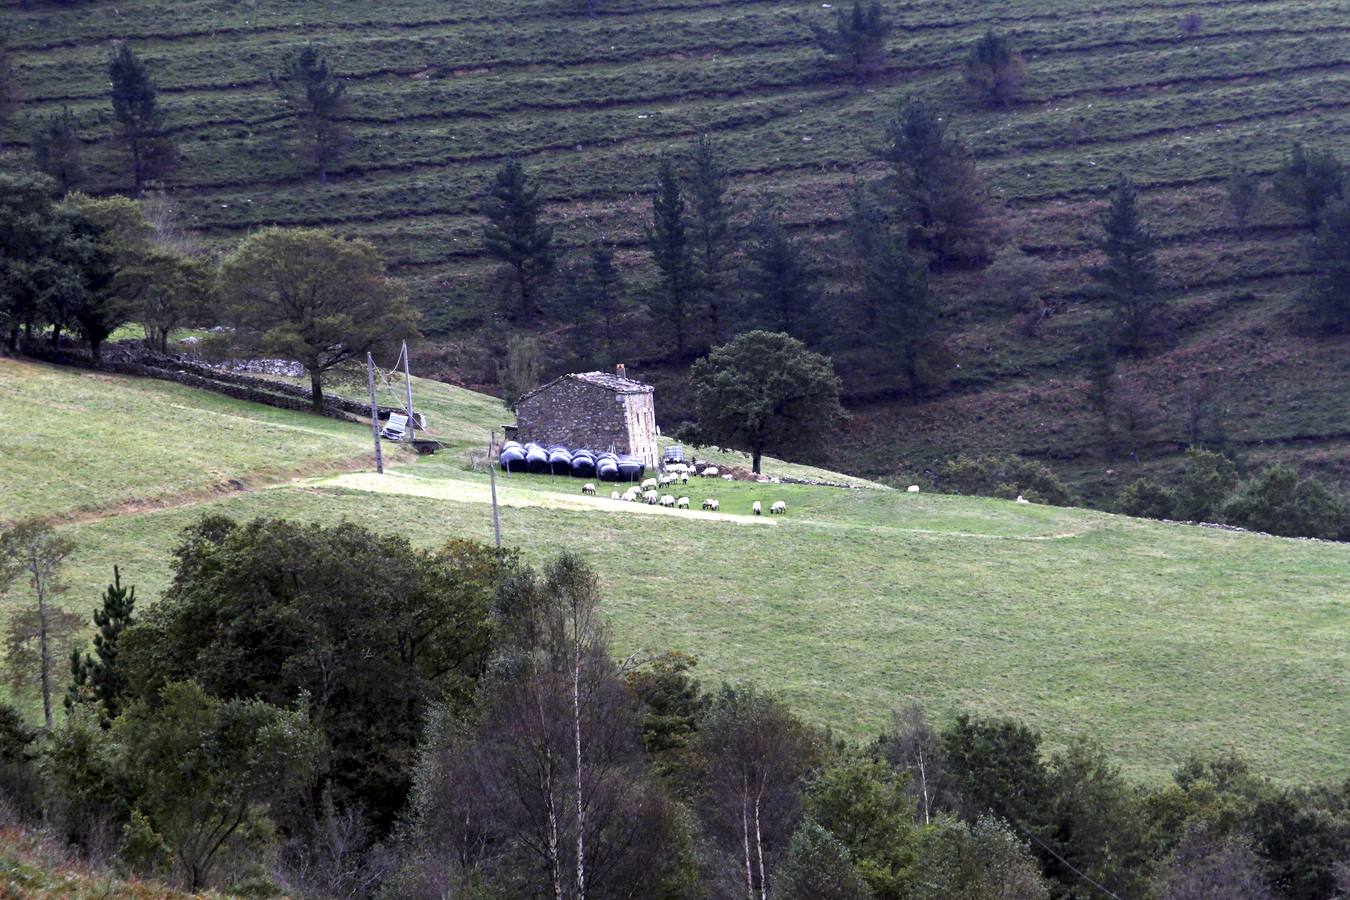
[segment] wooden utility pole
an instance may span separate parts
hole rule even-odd
[[[411,386],[411,380],[409,364],[409,355],[406,340],[404,340],[402,346],[402,356],[405,373],[406,399],[406,411],[408,419],[406,434],[406,440],[410,442],[415,438],[415,424]]]
[[[383,465],[378,406],[376,395],[373,358],[369,351],[367,355],[368,369],[368,379],[371,414],[372,431],[374,443],[375,462],[377,473],[383,474]]]
[[[496,463],[493,458],[493,453],[495,445],[495,431],[490,429],[487,464],[490,476],[492,511],[496,549],[501,550],[501,534],[495,477]]]

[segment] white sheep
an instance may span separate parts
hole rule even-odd
[[[588,483],[583,484],[582,491],[583,495],[596,495],[596,487],[594,483]]]
[[[705,477],[715,477],[719,475],[719,469],[714,466],[705,467],[700,474]]]
[[[1029,500],[1025,499],[1022,495],[1018,495],[1015,502],[1019,504],[1029,504],[1030,502]]]
[[[658,485],[658,480],[655,478],[648,478],[641,483],[641,489],[644,491],[655,489]]]
[[[757,500],[752,503],[752,514],[757,516],[762,514],[762,507],[760,501]]]
[[[690,504],[689,498],[686,496],[677,499],[676,504],[677,508],[682,509],[688,509]]]
[[[654,505],[658,502],[659,496],[655,490],[648,490],[643,495],[643,501],[649,505]]]
[[[660,497],[659,502],[662,507],[675,507],[676,499],[673,495],[666,494]]]
[[[773,503],[770,508],[770,514],[782,514],[786,512],[786,503],[782,500],[778,500]]]
[[[687,466],[681,463],[673,463],[666,466],[667,472],[679,474],[686,472]]]
[[[703,501],[702,506],[703,510],[708,510],[717,511],[719,508],[719,501],[713,498],[708,498]]]
[[[907,489],[907,493],[919,493],[921,488],[917,485],[910,485]]]
[[[722,479],[729,482],[734,480],[734,475],[729,473],[721,476]]]
[[[640,493],[636,488],[631,488],[623,494],[621,500],[628,502],[634,502],[639,499]]]
[[[672,474],[665,474],[660,477],[659,482],[659,486],[667,486],[671,484],[676,480],[676,476]]]
[[[611,491],[610,500],[620,500],[621,498],[620,492],[616,490]]]
[[[678,479],[681,484],[688,484],[689,480],[689,474],[686,472],[681,472]]]

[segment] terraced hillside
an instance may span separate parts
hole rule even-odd
[[[497,478],[504,541],[538,564],[566,547],[584,555],[601,572],[616,652],[678,650],[697,655],[703,679],[750,681],[783,694],[805,718],[853,738],[867,738],[884,726],[891,709],[915,699],[943,722],[957,709],[1016,717],[1037,726],[1056,747],[1073,734],[1092,735],[1138,778],[1161,779],[1187,754],[1234,749],[1271,777],[1301,782],[1343,778],[1350,770],[1350,686],[1345,683],[1350,632],[1350,547],[1123,518],[1099,512],[891,490],[709,480],[688,486],[696,508],[704,495],[720,498],[721,513],[666,510],[583,496],[575,479],[511,474]],[[146,605],[166,587],[178,533],[204,513],[331,523],[345,520],[405,534],[422,547],[457,537],[492,539],[488,475],[467,465],[466,453],[503,414],[491,398],[427,381],[414,384],[417,403],[452,449],[431,457],[393,454],[385,476],[354,468],[370,433],[364,426],[283,412],[163,383],[0,360],[0,520],[32,513],[57,515],[62,533],[77,542],[60,604],[86,615],[95,605],[115,563]],[[192,439],[145,440],[130,423],[151,417],[175,423]],[[59,411],[60,433],[26,431],[42,408]],[[787,515],[752,517],[752,500],[785,499]],[[18,590],[0,597],[0,624],[23,599]],[[823,475],[766,459],[768,472]],[[99,495],[87,489],[88,481],[115,486]]]
[[[917,472],[958,450],[1020,451],[1055,460],[1094,491],[1108,494],[1122,473],[1162,466],[1186,435],[1188,398],[1202,379],[1219,399],[1229,435],[1254,458],[1286,456],[1343,479],[1350,438],[1340,397],[1350,381],[1347,341],[1302,335],[1290,306],[1304,275],[1300,221],[1265,191],[1244,224],[1236,224],[1221,185],[1236,168],[1270,174],[1295,140],[1338,151],[1350,147],[1350,16],[1343,0],[1219,0],[1215,2],[1045,0],[896,2],[886,70],[862,92],[820,58],[807,25],[834,14],[814,0],[603,0],[598,18],[586,19],[580,0],[258,2],[102,0],[0,12],[25,105],[6,135],[8,165],[24,160],[29,123],[66,105],[79,118],[101,190],[122,187],[115,152],[100,143],[110,129],[104,65],[114,40],[128,40],[151,68],[185,159],[166,183],[194,225],[222,246],[259,223],[318,224],[373,238],[413,288],[431,335],[453,340],[482,325],[493,294],[491,269],[482,252],[476,199],[503,158],[518,156],[538,178],[561,242],[577,247],[601,231],[620,242],[627,266],[645,267],[638,245],[655,158],[714,133],[726,154],[738,196],[771,196],[789,219],[823,245],[839,226],[844,186],[874,170],[867,151],[900,98],[923,95],[951,110],[1005,214],[1007,237],[1052,263],[1056,312],[1038,339],[1019,336],[1008,312],[985,301],[979,272],[952,273],[937,284],[947,301],[943,325],[952,360],[948,390],[915,406],[882,396],[857,404],[855,446],[887,446],[885,458],[851,451],[840,462],[872,472]],[[1120,171],[1146,187],[1145,212],[1167,243],[1162,256],[1178,310],[1177,348],[1124,371],[1157,402],[1158,427],[1134,464],[1103,460],[1083,394],[1082,346],[1093,322],[1106,313],[1082,297],[1086,234],[1105,185]],[[351,85],[353,146],[328,187],[307,178],[284,146],[284,114],[266,77],[289,48],[317,40]],[[1026,54],[1029,76],[1022,100],[1010,111],[979,110],[964,95],[959,65],[968,45],[989,26],[1006,31]],[[461,374],[481,382],[491,366]]]

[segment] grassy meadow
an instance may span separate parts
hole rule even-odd
[[[943,721],[957,709],[1025,718],[1056,744],[1079,732],[1102,741],[1133,776],[1160,779],[1187,753],[1234,749],[1274,777],[1291,781],[1344,777],[1350,770],[1350,587],[1350,548],[1134,520],[1097,512],[863,487],[852,489],[700,479],[678,493],[720,499],[722,516],[634,508],[607,497],[582,497],[579,480],[505,474],[498,478],[503,539],[536,563],[565,548],[582,553],[603,575],[607,613],[618,653],[680,650],[697,655],[704,680],[749,680],[781,693],[811,721],[852,737],[865,737],[884,726],[890,709],[915,699]],[[0,434],[10,436],[28,420],[10,411],[47,402],[63,408],[62,458],[48,442],[30,443],[23,470],[8,446],[0,458],[5,517],[38,512],[71,516],[61,529],[78,543],[63,604],[76,611],[91,611],[115,563],[150,604],[169,581],[171,551],[181,529],[208,511],[243,518],[266,515],[400,531],[424,547],[458,536],[492,540],[487,474],[472,467],[467,451],[504,413],[493,399],[427,381],[415,385],[419,405],[454,446],[433,457],[398,456],[384,478],[367,471],[307,474],[302,466],[357,459],[370,440],[363,426],[287,413],[276,453],[241,451],[273,411],[160,382],[111,377],[106,384],[147,409],[170,409],[196,425],[190,445],[152,439],[135,428],[126,406],[101,402],[85,374],[33,366],[7,370]],[[171,507],[115,506],[128,496],[109,494],[100,504],[62,482],[69,460],[87,459],[111,483],[118,483],[117,465],[147,473],[128,495],[190,491],[224,475],[253,489],[185,495]],[[787,501],[787,516],[751,518],[754,499]],[[252,481],[284,454],[296,476]],[[810,474],[770,460],[771,472]],[[24,601],[12,590],[0,610]]]

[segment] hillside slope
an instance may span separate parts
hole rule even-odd
[[[951,358],[946,389],[916,405],[883,396],[857,405],[856,433],[836,461],[855,471],[912,475],[959,451],[1021,452],[1053,460],[1095,495],[1110,496],[1125,477],[1170,465],[1197,395],[1216,396],[1215,410],[1241,454],[1290,459],[1346,481],[1344,393],[1350,383],[1350,341],[1303,336],[1291,306],[1304,276],[1300,221],[1265,192],[1242,225],[1229,212],[1220,182],[1236,169],[1272,173],[1295,140],[1339,151],[1350,148],[1348,22],[1340,0],[1153,0],[890,3],[896,21],[884,72],[862,92],[822,60],[807,27],[833,15],[815,0],[604,0],[594,21],[573,0],[495,0],[450,6],[429,0],[233,3],[225,0],[121,1],[0,11],[25,103],[6,138],[5,166],[23,161],[31,124],[69,106],[88,141],[96,189],[123,187],[109,133],[104,65],[113,41],[128,40],[151,68],[185,161],[166,183],[190,223],[221,247],[261,223],[324,225],[373,239],[412,287],[431,336],[464,345],[450,368],[469,383],[495,378],[492,358],[474,332],[490,319],[497,291],[481,243],[476,200],[502,159],[518,156],[537,177],[562,244],[574,248],[602,232],[620,243],[623,262],[640,281],[649,276],[639,244],[649,182],[659,154],[683,152],[697,133],[712,133],[725,153],[738,197],[768,197],[823,250],[837,230],[847,183],[875,171],[867,149],[902,98],[925,95],[948,107],[1000,203],[1007,237],[1052,264],[1054,314],[1038,339],[1019,336],[1010,312],[987,302],[978,273],[955,273],[938,280],[947,302],[942,324]],[[1167,241],[1162,257],[1178,311],[1177,347],[1158,358],[1124,367],[1133,389],[1156,400],[1157,427],[1139,449],[1140,462],[1105,459],[1083,396],[1083,347],[1102,311],[1081,297],[1087,232],[1101,203],[1100,192],[1120,171],[1145,186],[1145,215]],[[308,176],[284,139],[284,117],[267,79],[289,48],[317,40],[350,84],[354,145],[326,188]],[[959,65],[968,45],[989,26],[1005,30],[1026,54],[1029,76],[1022,101],[1006,112],[977,109],[963,93]],[[671,390],[663,412],[670,424],[691,412]],[[632,366],[636,374],[679,382],[679,374]]]
[[[722,515],[648,509],[581,495],[575,480],[516,475],[498,477],[503,540],[537,563],[566,548],[580,553],[599,569],[618,653],[678,650],[697,655],[703,679],[747,680],[783,694],[805,717],[854,739],[882,728],[891,709],[916,699],[941,721],[958,709],[1018,717],[1042,729],[1053,746],[1078,733],[1096,737],[1133,775],[1161,779],[1184,755],[1232,748],[1275,777],[1303,781],[1350,774],[1350,692],[1341,675],[1350,663],[1350,547],[1140,521],[1089,511],[885,490],[702,481],[687,488],[696,508],[704,495],[720,498]],[[280,516],[326,523],[346,520],[401,533],[423,547],[457,537],[492,539],[488,478],[463,453],[502,413],[492,399],[425,381],[414,385],[419,404],[454,448],[432,457],[390,455],[394,465],[384,477],[365,471],[255,482],[249,475],[256,432],[239,424],[271,420],[275,412],[168,384],[5,362],[6,403],[0,404],[0,518],[38,512],[70,515],[62,530],[77,543],[62,604],[81,613],[92,609],[115,563],[147,604],[166,586],[178,532],[203,513]],[[274,454],[295,463],[348,458],[369,436],[365,427],[287,414]],[[133,398],[139,408],[162,404],[195,425],[191,442],[147,441],[127,425],[126,407],[106,402],[109,396]],[[133,461],[146,478],[97,506],[61,485],[88,459],[105,460],[100,477],[115,485],[118,461]],[[25,463],[12,446],[32,404],[62,409],[61,455],[45,441]],[[237,477],[244,490],[182,494],[162,509],[117,501],[180,491],[199,482],[203,459],[235,460],[214,477]],[[786,499],[787,516],[755,518],[748,514],[752,500]],[[13,592],[0,600],[0,614],[22,600]],[[770,460],[768,471],[811,474]]]

